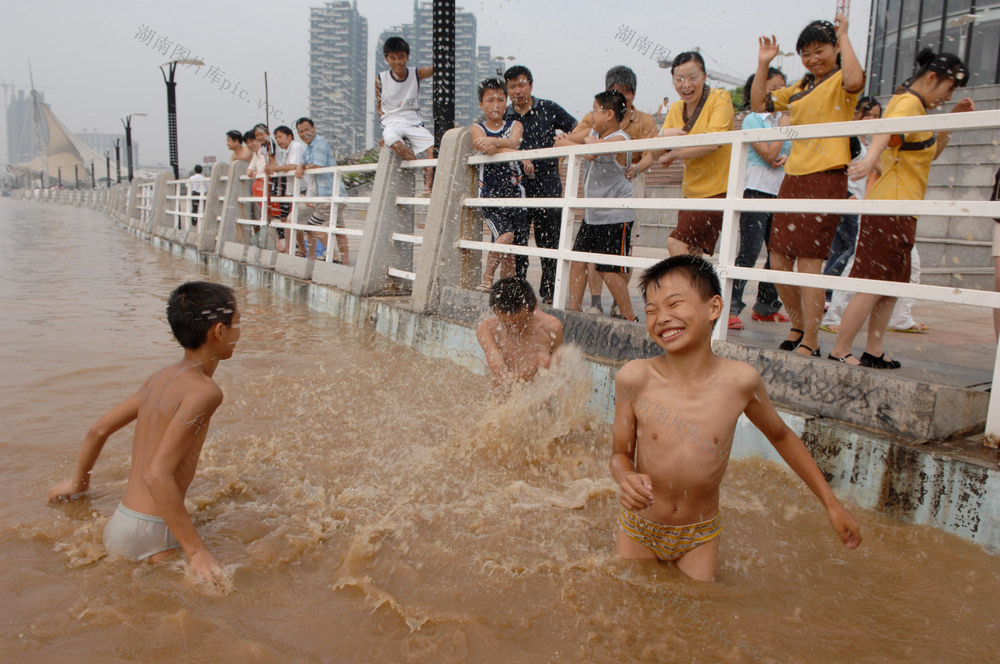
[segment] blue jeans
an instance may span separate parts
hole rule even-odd
[[[743,212],[740,216],[740,228],[739,251],[734,263],[740,267],[753,267],[757,261],[761,248],[767,245],[771,231],[772,213],[760,212]],[[757,298],[752,310],[760,315],[769,315],[779,312],[782,306],[777,290],[772,283],[761,282],[758,287]],[[730,310],[730,315],[739,315],[744,308],[743,294],[747,281],[734,279]],[[777,196],[746,188],[743,198],[775,199]],[[763,268],[770,269],[769,255]]]
[[[837,228],[826,264],[823,270],[823,275],[841,276],[850,258],[854,255],[859,231],[859,215],[843,215]],[[829,301],[832,297],[832,290],[826,290],[826,300]]]

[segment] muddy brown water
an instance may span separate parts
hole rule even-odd
[[[0,200],[0,419],[0,483],[0,659],[5,662],[935,662],[991,662],[1000,646],[998,558],[950,535],[855,508],[866,539],[854,553],[840,547],[815,500],[782,467],[757,461],[733,461],[723,488],[724,527],[717,584],[692,583],[668,565],[620,563],[612,550],[617,497],[606,470],[611,428],[583,409],[591,388],[579,357],[503,405],[489,402],[487,380],[444,360],[431,360],[380,337],[153,249],[92,210]],[[85,428],[159,367],[180,357],[163,314],[168,290],[191,277],[229,282],[238,291],[244,330],[235,355],[215,373],[227,397],[214,419],[187,506],[208,547],[233,571],[230,593],[207,592],[191,582],[178,566],[146,566],[106,558],[100,535],[125,486],[131,429],[111,438],[98,464],[89,498],[68,506],[47,506],[45,489],[70,473]]]

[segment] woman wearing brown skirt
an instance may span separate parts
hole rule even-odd
[[[813,21],[803,30],[795,46],[808,73],[799,82],[771,93],[775,110],[789,110],[791,125],[811,124],[852,120],[858,96],[864,86],[864,72],[847,37],[848,18],[843,14],[836,16],[837,27],[826,21]],[[785,176],[777,200],[798,198],[819,199],[845,199],[847,195],[847,165],[851,161],[848,137],[795,140],[785,165]],[[841,214],[776,213],[773,217],[770,245],[771,268],[778,270],[820,274],[840,220]],[[792,329],[778,348],[819,357],[818,333],[823,311],[824,289],[776,284],[781,299],[787,307]],[[780,51],[776,38],[761,37],[757,72],[750,92],[753,111],[760,112],[765,109],[767,72],[771,61]]]
[[[931,163],[946,147],[951,133],[922,131],[899,135],[880,134],[874,137],[865,158],[851,165],[849,172],[852,179],[865,179],[880,159],[882,175],[867,196],[867,200],[923,200]],[[910,275],[910,253],[915,241],[916,221],[915,217],[862,215],[860,222],[858,244],[850,277],[889,281],[908,282]],[[898,369],[901,363],[884,355],[883,339],[897,298],[857,292],[847,305],[830,359],[849,364],[881,369]],[[967,75],[964,65],[955,55],[934,53],[930,48],[918,54],[918,69],[914,76],[902,84],[887,106],[882,118],[919,116],[949,100],[955,88],[965,84]],[[851,354],[851,344],[867,318],[869,322],[866,347],[859,360]],[[972,101],[966,98],[956,104],[952,112],[975,110]]]

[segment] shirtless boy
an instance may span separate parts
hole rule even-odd
[[[554,354],[563,342],[563,329],[560,319],[536,309],[536,295],[526,280],[513,277],[500,280],[493,284],[490,297],[490,306],[495,315],[483,321],[477,328],[477,337],[483,349],[495,386],[505,390],[518,382],[530,381],[540,368],[549,368]]]
[[[657,559],[674,564],[687,575],[698,580],[713,581],[716,575],[721,527],[718,492],[729,460],[737,419],[744,413],[825,506],[831,524],[845,546],[852,549],[861,544],[861,532],[854,518],[839,502],[799,437],[784,424],[768,397],[761,377],[751,365],[715,356],[710,345],[711,332],[723,309],[720,284],[712,267],[700,257],[681,255],[659,262],[644,273],[639,285],[644,297],[647,331],[665,353],[659,357],[630,361],[617,373],[613,450],[610,462],[611,475],[620,486],[620,507],[616,546],[618,556],[628,559]]]
[[[240,336],[239,315],[231,288],[207,282],[188,282],[175,289],[168,300],[167,315],[173,334],[184,348],[184,359],[153,374],[139,390],[99,419],[87,432],[73,477],[52,487],[47,494],[50,501],[75,499],[88,490],[93,468],[107,439],[115,432],[136,420],[129,477],[122,500],[104,530],[104,542],[109,554],[140,561],[157,562],[182,548],[194,576],[214,583],[222,579],[222,569],[200,539],[185,508],[184,499],[194,475],[212,415],[224,399],[222,391],[211,378],[220,360],[229,359]]]

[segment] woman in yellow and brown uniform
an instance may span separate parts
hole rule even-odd
[[[725,90],[708,88],[704,59],[698,52],[684,52],[674,59],[671,72],[680,100],[671,105],[661,131],[660,136],[675,136],[730,131],[733,127],[734,109],[731,96]],[[675,159],[684,159],[682,193],[685,198],[726,197],[731,147],[727,144],[716,146],[689,147],[668,150],[659,157],[659,163],[666,168]],[[721,230],[723,213],[718,211],[679,210],[678,225],[666,242],[670,255],[713,253]]]
[[[864,72],[847,36],[848,19],[842,14],[837,16],[836,27],[827,21],[813,21],[803,30],[798,39],[796,48],[808,73],[797,83],[771,93],[775,110],[789,110],[792,126],[852,120],[858,97],[864,86]],[[843,199],[847,197],[847,166],[851,160],[848,136],[831,138],[795,140],[785,165],[786,173],[777,198]],[[840,214],[808,214],[776,212],[773,217],[770,245],[771,267],[776,270],[791,271],[797,264],[798,272],[820,274],[841,218]],[[788,311],[792,327],[788,337],[779,345],[781,349],[819,357],[818,331],[823,312],[824,290],[777,284],[779,294]],[[779,52],[776,37],[760,37],[758,68],[751,91],[752,108],[757,112],[764,111],[767,94],[765,88],[770,62]]]
[[[882,174],[865,198],[869,200],[922,200],[925,195],[931,162],[944,150],[951,133],[923,131],[899,135],[882,134],[873,138],[866,158],[851,165],[848,173],[852,179],[864,179],[881,159]],[[910,256],[915,240],[916,218],[908,216],[886,216],[862,215],[855,260],[850,277],[905,282],[910,280]],[[884,357],[883,339],[895,303],[896,297],[857,293],[846,307],[836,341],[829,358],[850,364],[883,369],[899,368],[900,362]],[[955,88],[964,85],[968,79],[965,67],[958,57],[950,54],[935,54],[930,48],[918,54],[916,74],[901,85],[883,113],[883,119],[926,115],[927,108],[934,108],[949,100]],[[851,355],[851,345],[862,325],[870,315],[866,348],[859,361]],[[966,98],[956,104],[952,112],[974,111],[972,100]]]

